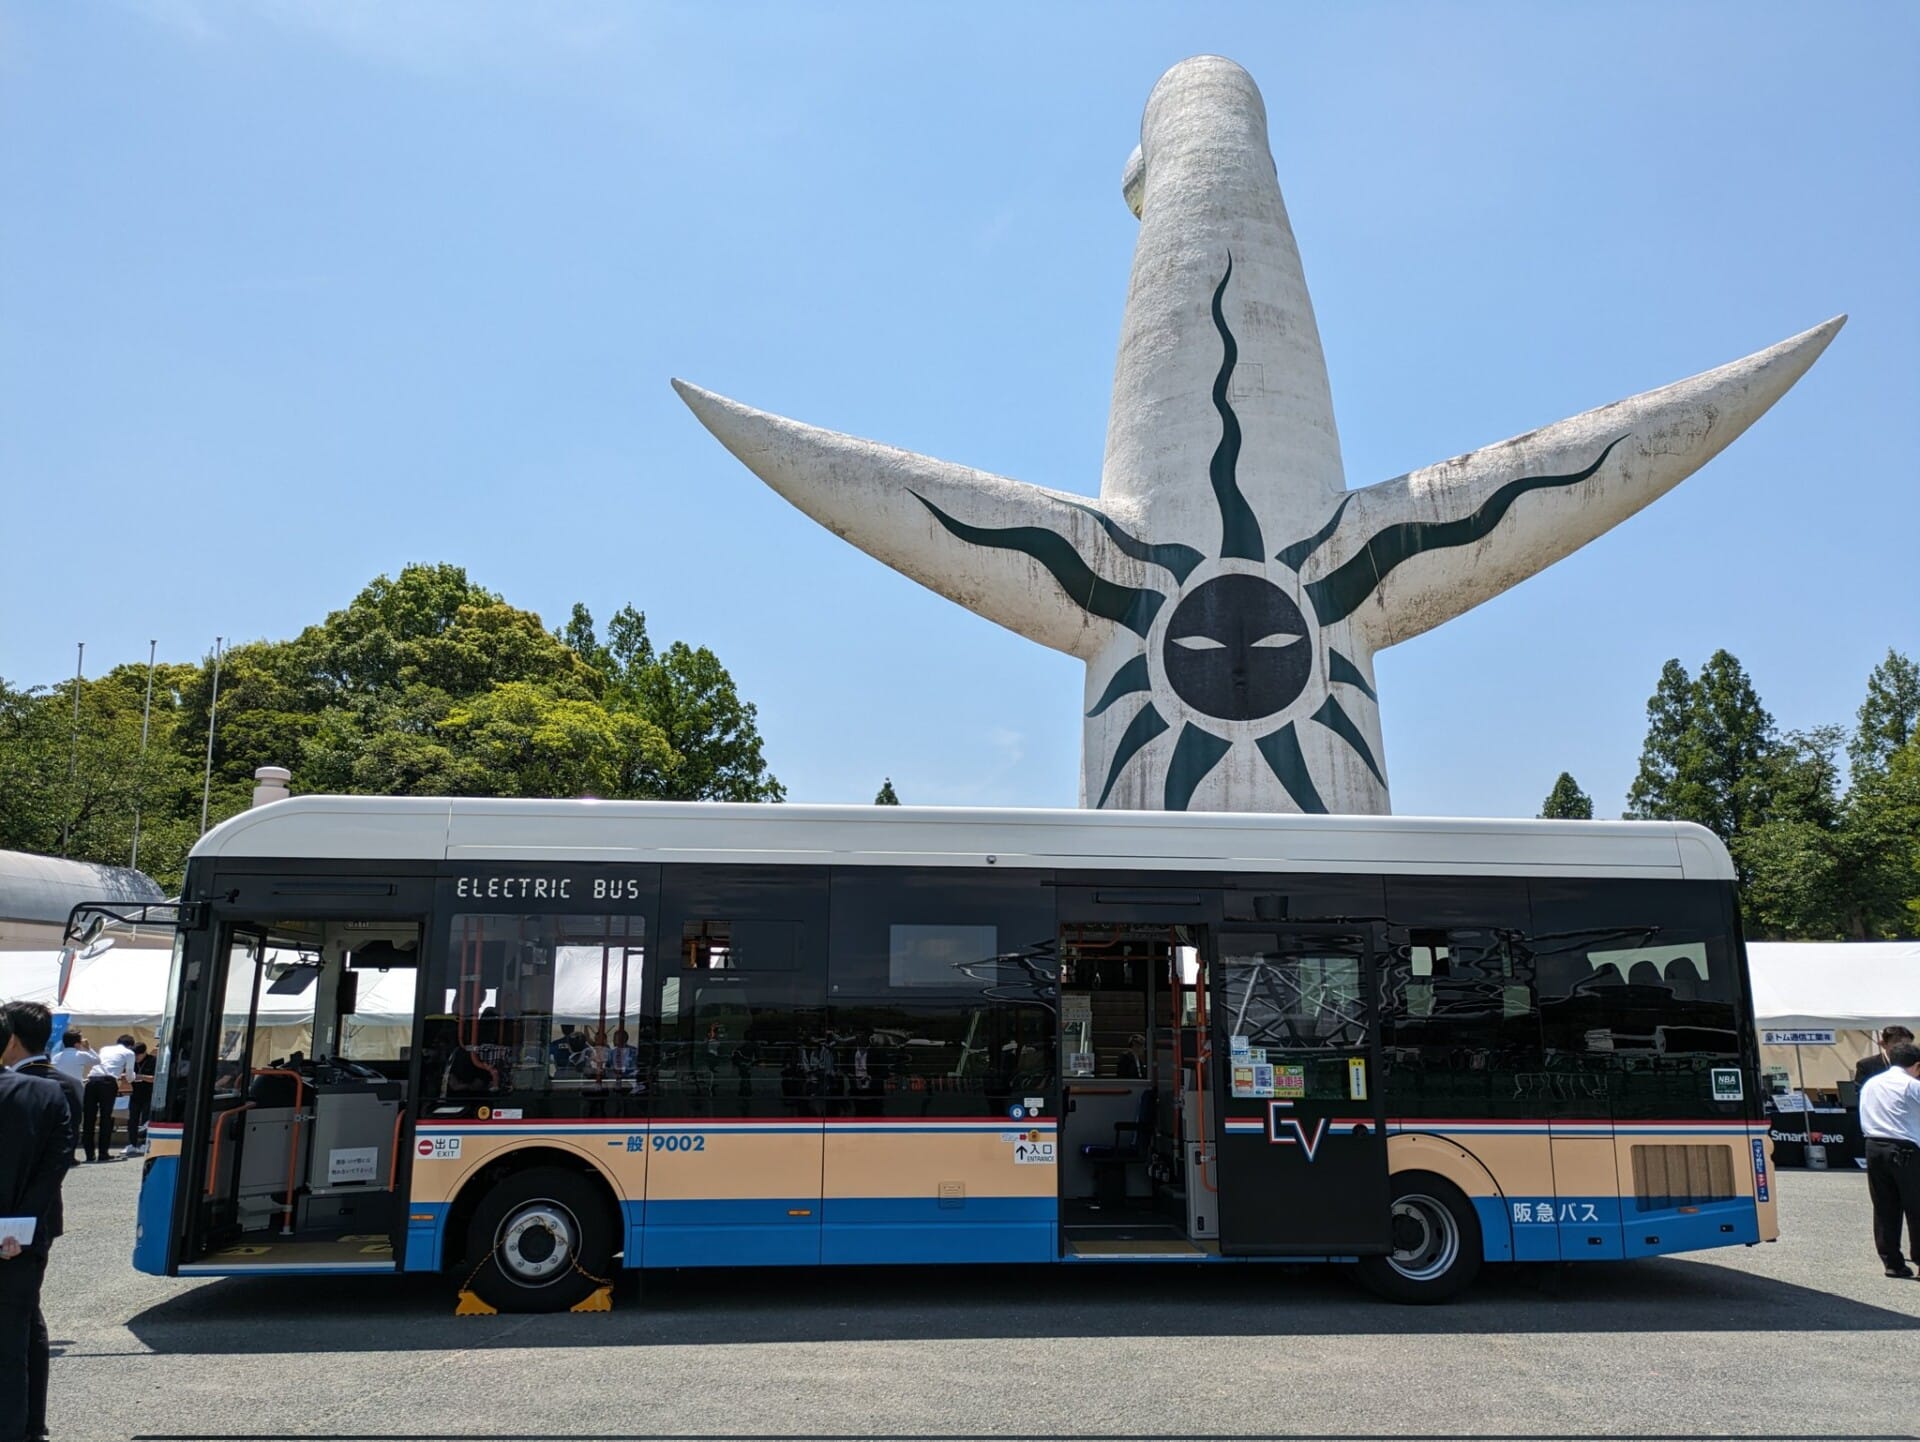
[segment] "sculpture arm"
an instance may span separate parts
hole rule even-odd
[[[1146,578],[1141,562],[1115,549],[1115,526],[1091,501],[772,415],[675,379],[674,388],[704,426],[747,467],[797,508],[885,564],[1026,638],[1086,660],[1098,653],[1119,626],[1143,633],[1162,600],[1161,592],[1136,583]]]
[[[1298,563],[1322,626],[1349,618],[1371,650],[1399,643],[1469,610],[1569,554],[1663,495],[1731,443],[1803,375],[1843,325],[1844,315],[1742,360],[1347,495],[1326,542]]]

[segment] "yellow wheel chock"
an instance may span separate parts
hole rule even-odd
[[[570,1308],[571,1313],[609,1312],[612,1310],[612,1286],[602,1285],[592,1292],[587,1298]]]
[[[498,1315],[498,1309],[487,1303],[470,1290],[463,1288],[459,1293],[454,1315],[459,1316],[473,1316]]]

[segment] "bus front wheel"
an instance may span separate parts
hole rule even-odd
[[[539,1167],[511,1174],[498,1183],[479,1205],[469,1228],[467,1254],[473,1270],[467,1287],[488,1304],[504,1312],[549,1312],[570,1309],[611,1279],[615,1239],[604,1199],[591,1182],[579,1174],[555,1167]]]
[[[1454,1185],[1429,1172],[1404,1172],[1391,1177],[1391,1250],[1387,1255],[1361,1258],[1357,1270],[1363,1284],[1386,1299],[1407,1303],[1432,1303],[1449,1299],[1467,1286],[1480,1271],[1484,1247],[1478,1220],[1468,1199]]]

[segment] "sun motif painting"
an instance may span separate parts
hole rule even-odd
[[[784,420],[676,380],[694,414],[747,466],[796,506],[890,566],[1020,634],[1086,662],[1081,804],[1094,807],[1376,813],[1390,809],[1373,655],[1469,609],[1582,546],[1676,485],[1737,437],[1806,371],[1845,321],[1842,316],[1738,362],[1370,487],[1347,489],[1318,333],[1269,148],[1265,108],[1251,78],[1233,62],[1209,55],[1176,65],[1153,89],[1122,189],[1141,225],[1122,331],[1098,502]]]

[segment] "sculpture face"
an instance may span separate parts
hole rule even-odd
[[[1312,668],[1312,648],[1305,619],[1288,595],[1270,583],[1254,575],[1230,574],[1211,579],[1186,596],[1175,609],[1165,636],[1163,663],[1171,689],[1190,707],[1208,716],[1231,721],[1255,721],[1286,708],[1305,690]]]
[[[801,509],[895,568],[1022,635],[1080,658],[1087,666],[1081,793],[1085,805],[1181,809],[1379,812],[1389,809],[1372,656],[1502,592],[1646,506],[1731,442],[1805,372],[1844,322],[1844,316],[1727,366],[1365,489],[1347,490],[1317,328],[1266,137],[1265,107],[1250,77],[1233,62],[1209,55],[1178,64],[1154,87],[1122,185],[1140,229],[1120,344],[1099,503],[786,421],[675,381],[693,411],[742,461]]]

